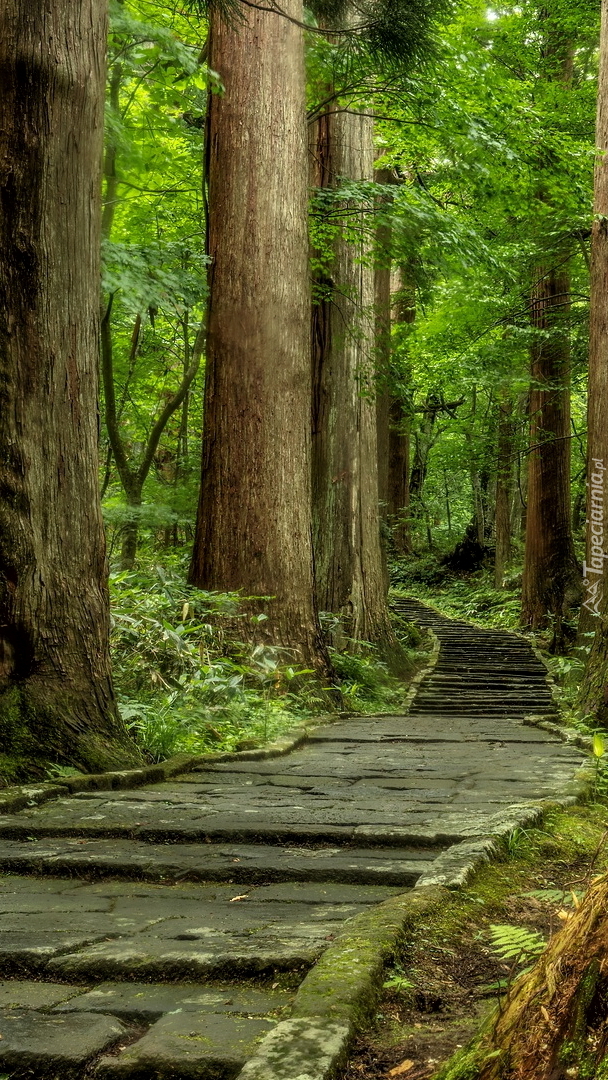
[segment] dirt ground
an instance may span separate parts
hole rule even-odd
[[[608,808],[596,805],[551,814],[541,829],[520,832],[512,841],[503,861],[482,869],[466,890],[454,897],[453,903],[417,928],[395,968],[389,971],[373,1027],[359,1039],[343,1080],[430,1080],[458,1047],[465,1045],[478,1031],[483,1021],[498,1005],[498,982],[504,986],[534,960],[524,954],[505,963],[493,945],[490,927],[498,924],[538,931],[546,939],[561,925],[576,902],[570,891],[580,896],[591,879],[608,866]],[[538,891],[549,894],[541,897],[526,894]],[[563,892],[562,898],[550,893]]]

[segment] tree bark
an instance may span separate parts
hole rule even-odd
[[[201,589],[242,590],[245,597],[272,597],[264,607],[270,619],[240,630],[296,653],[298,658],[322,672],[327,668],[314,601],[311,534],[310,443],[310,293],[308,263],[304,53],[301,28],[279,15],[243,9],[242,18],[229,24],[215,10],[211,16],[209,63],[221,76],[226,92],[210,98],[208,155],[210,287],[201,492],[189,581]],[[291,17],[302,20],[301,0],[288,0],[283,10]]]
[[[391,334],[391,256],[392,230],[390,225],[382,221],[375,229],[374,298],[376,372],[376,416],[378,475],[378,489],[380,520],[381,550],[386,592],[389,586],[388,560],[391,537],[388,505],[389,497],[390,412],[391,398],[390,390],[392,349]],[[387,169],[379,169],[375,176],[376,182],[383,185],[391,183],[392,173]],[[387,201],[383,198],[379,203],[380,209]]]
[[[316,583],[319,608],[341,616],[343,630],[350,642],[367,641],[374,643],[393,662],[399,654],[389,620],[380,542],[379,497],[375,386],[374,278],[367,241],[348,236],[349,224],[360,237],[365,220],[358,206],[350,206],[349,223],[339,229],[334,244],[330,281],[325,282],[325,298],[313,308],[312,340],[313,394],[313,512]],[[340,179],[371,180],[373,176],[373,119],[335,110],[331,107],[314,122],[312,135],[313,183],[318,187],[335,187]]]
[[[588,434],[587,540],[583,587],[584,591],[579,624],[579,640],[584,648],[591,641],[592,648],[581,689],[580,703],[585,712],[595,714],[604,721],[608,718],[608,644],[605,523],[608,504],[606,473],[608,466],[608,311],[606,303],[608,292],[608,129],[608,0],[602,0],[602,13],[596,131],[596,149],[594,211],[591,242],[591,283],[590,338],[587,424]]]
[[[503,589],[505,571],[510,560],[512,548],[511,515],[513,484],[514,448],[513,403],[508,389],[503,389],[499,397],[498,410],[497,462],[496,479],[495,508],[495,588]]]
[[[396,550],[399,555],[409,554],[412,550],[411,534],[409,522],[410,483],[410,417],[400,396],[393,395],[390,402],[389,415],[388,513],[392,526],[392,535]],[[416,318],[416,294],[411,272],[406,265],[399,270],[400,287],[396,297],[396,320],[412,328]],[[400,375],[404,382],[410,373],[401,371]]]
[[[552,253],[550,264],[536,266],[530,301],[531,326],[535,332],[531,348],[530,437],[525,551],[522,590],[522,623],[537,630],[553,622],[552,652],[562,652],[564,647],[563,620],[568,617],[572,604],[580,600],[580,576],[574,548],[571,523],[570,460],[570,346],[568,324],[570,301],[569,250],[565,247]],[[547,82],[560,82],[566,87],[571,84],[573,72],[573,47],[569,37],[548,8],[540,10],[541,22],[544,26],[543,73]],[[541,189],[538,198],[547,203],[550,198]]]
[[[5,0],[0,10],[0,640],[0,741],[4,753],[97,769],[137,759],[137,753],[118,717],[110,675],[105,551],[98,486],[98,402],[100,174],[105,76],[106,15],[102,3],[49,0],[44,5]]]
[[[551,268],[539,268],[531,304],[531,317],[534,328],[541,332],[531,348],[530,441],[525,555],[522,596],[522,623],[536,629],[547,627],[550,615],[554,621],[554,650],[561,651],[562,621],[567,617],[570,607],[580,596],[580,576],[572,538],[570,495],[570,350],[567,327],[564,323],[569,307],[570,284],[567,270]]]

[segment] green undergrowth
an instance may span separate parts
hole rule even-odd
[[[390,1071],[404,1064],[403,1073],[443,1080],[477,1080],[475,1040],[514,978],[533,963],[549,937],[563,924],[593,878],[608,869],[608,809],[601,802],[584,806],[549,812],[538,828],[516,829],[505,843],[498,861],[481,868],[465,889],[455,892],[450,902],[434,910],[416,925],[395,965],[386,973],[383,997],[372,1032],[361,1041],[347,1073],[347,1080],[369,1080],[373,1077],[399,1075]]]
[[[299,664],[294,656],[269,645],[250,646],[247,640],[251,635],[250,616],[242,613],[238,594],[210,593],[187,586],[182,562],[177,557],[160,565],[151,562],[137,570],[112,573],[110,583],[112,610],[111,641],[114,677],[122,716],[145,753],[157,761],[178,752],[203,752],[250,749],[269,741],[308,719],[336,711],[336,699],[340,710],[361,715],[400,708],[408,687],[391,675],[370,644],[345,641],[343,650],[329,649],[340,695],[332,688],[321,687],[313,672]],[[416,628],[395,616],[395,632],[412,669],[424,659],[425,638]],[[267,617],[261,613],[252,618],[262,623]]]

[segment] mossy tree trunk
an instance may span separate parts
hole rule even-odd
[[[98,485],[98,400],[100,173],[105,83],[106,14],[103,4],[92,1],[49,0],[44,4],[7,0],[0,7],[0,746],[5,753],[96,769],[137,759],[137,753],[118,717],[110,673],[105,551]]]

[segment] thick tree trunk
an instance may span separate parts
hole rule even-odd
[[[608,350],[608,224],[608,70],[608,0],[602,0],[602,21],[597,111],[594,215],[591,244],[591,290],[588,401],[588,435],[587,542],[583,586],[584,590],[579,625],[579,639],[584,648],[591,641],[593,645],[581,690],[581,705],[585,712],[597,715],[605,722],[608,718],[608,645],[605,524],[608,507]],[[595,630],[595,640],[590,636]]]
[[[378,466],[375,388],[374,272],[365,262],[366,242],[351,240],[347,226],[337,235],[326,299],[314,306],[312,333],[313,373],[313,513],[316,583],[319,608],[341,616],[343,628],[349,639],[371,641],[389,657],[398,655],[388,613],[380,541]],[[315,122],[311,147],[315,186],[336,186],[338,179],[371,180],[373,175],[373,122],[370,118],[333,110]],[[364,223],[355,205],[351,207],[350,223],[360,229]]]
[[[314,602],[311,533],[310,459],[310,293],[308,265],[304,57],[301,30],[286,18],[243,8],[242,18],[225,24],[216,10],[211,19],[209,64],[221,75],[226,93],[211,95],[208,148],[210,291],[201,494],[189,581],[204,589],[241,590],[245,596],[272,597],[265,606],[270,619],[240,629],[294,652],[298,661],[323,669],[325,664]],[[288,0],[286,14],[302,20],[302,2]]]
[[[512,545],[511,522],[511,514],[513,487],[514,449],[513,404],[509,390],[503,390],[499,399],[495,512],[495,588],[503,589],[505,571],[511,558]]]
[[[554,649],[560,651],[562,638],[561,625],[572,604],[580,598],[580,577],[572,538],[570,495],[570,351],[566,319],[569,307],[570,286],[568,273],[564,269],[540,268],[531,303],[532,325],[539,333],[532,347],[530,406],[530,442],[525,554],[522,603],[522,623],[536,629],[546,627],[550,615],[554,621]]]
[[[0,9],[0,682],[0,742],[5,753],[98,769],[137,758],[136,751],[118,718],[110,676],[105,552],[98,487],[97,428],[100,184],[105,67],[106,19],[103,5],[92,1],[49,0],[45,5],[5,0]]]
[[[581,580],[574,548],[571,523],[570,460],[570,345],[568,324],[570,308],[569,250],[565,248],[553,252],[550,264],[535,268],[530,304],[531,325],[535,332],[531,348],[530,443],[525,553],[522,589],[522,623],[536,629],[545,628],[551,620],[553,628],[552,652],[563,652],[564,645],[563,620],[568,617],[572,605],[580,600]],[[574,50],[570,37],[549,7],[541,8],[540,19],[544,37],[543,72],[546,83],[560,82],[566,90],[572,83]],[[542,190],[537,194],[540,200],[549,203],[551,198]]]

